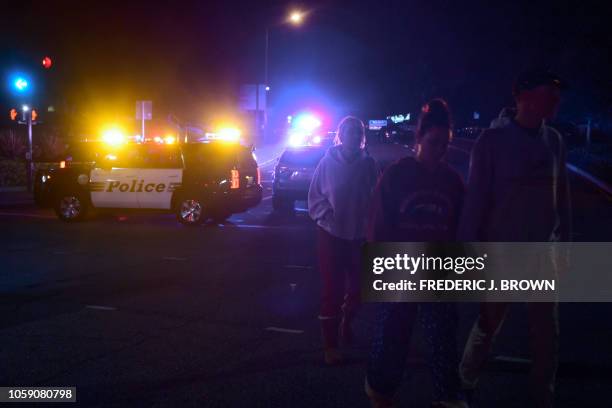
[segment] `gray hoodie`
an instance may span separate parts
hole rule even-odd
[[[478,241],[501,242],[528,242],[571,241],[571,216],[570,197],[567,174],[565,146],[559,132],[543,124],[537,135],[531,136],[513,121],[500,128],[484,130],[472,149],[466,197],[458,232],[458,240],[466,242]]]
[[[377,173],[375,161],[363,150],[354,160],[347,162],[341,153],[341,146],[334,146],[329,149],[319,163],[313,176],[308,195],[308,207],[311,218],[316,221],[319,226],[336,237],[348,240],[365,239],[368,212],[372,193],[377,180]]]

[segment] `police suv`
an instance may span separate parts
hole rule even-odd
[[[175,212],[179,221],[187,225],[196,225],[208,219],[222,221],[234,213],[242,212],[261,203],[262,191],[258,166],[251,149],[238,143],[231,143],[220,141],[210,141],[201,143],[175,144],[129,144],[113,147],[98,143],[82,143],[59,165],[37,172],[35,180],[35,199],[38,204],[54,208],[57,215],[61,220],[69,222],[83,220],[92,209],[124,209],[161,210]]]

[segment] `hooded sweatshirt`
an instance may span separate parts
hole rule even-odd
[[[363,150],[351,161],[347,161],[341,153],[341,146],[332,146],[326,153],[319,163],[313,176],[308,195],[308,206],[310,216],[319,226],[332,235],[342,239],[351,240],[363,239],[365,235],[367,219],[371,197],[377,178],[376,162]]]
[[[429,169],[412,157],[407,157],[390,166],[384,173],[376,188],[370,218],[368,240],[375,242],[385,241],[404,242],[446,242],[455,240],[457,226],[461,210],[464,192],[464,184],[461,176],[444,162],[440,162],[435,169]]]
[[[512,121],[504,127],[484,130],[474,145],[471,156],[466,198],[458,233],[459,240],[466,242],[482,241],[497,242],[532,242],[569,241],[571,233],[571,219],[570,198],[563,140],[557,131],[543,124],[539,131],[532,132],[519,126],[516,122]]]

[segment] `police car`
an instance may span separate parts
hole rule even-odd
[[[126,209],[159,210],[175,212],[179,221],[187,225],[195,225],[210,219],[221,221],[235,213],[243,212],[261,203],[262,191],[258,166],[251,149],[238,143],[230,143],[219,141],[210,141],[201,143],[175,144],[126,144],[115,148],[95,143],[82,143],[67,159],[56,166],[37,172],[35,187],[36,202],[43,206],[53,207],[58,217],[63,221],[70,222],[83,220],[94,209]]]

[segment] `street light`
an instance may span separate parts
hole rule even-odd
[[[268,81],[268,74],[269,60],[268,56],[269,52],[269,32],[271,27],[267,26],[265,30],[265,43],[264,66],[264,82],[265,90],[267,93],[270,89]],[[306,13],[298,10],[295,10],[290,12],[285,22],[295,26],[301,25],[304,20]],[[267,126],[267,96],[266,99],[266,106],[264,106],[264,118],[263,129],[264,139],[266,134]],[[256,112],[256,122],[257,132],[259,135],[259,124],[258,115]],[[259,99],[257,96],[257,103]]]
[[[289,16],[289,22],[295,25],[297,25],[301,24],[304,18],[304,13],[300,11],[296,10],[296,11],[291,12]]]

